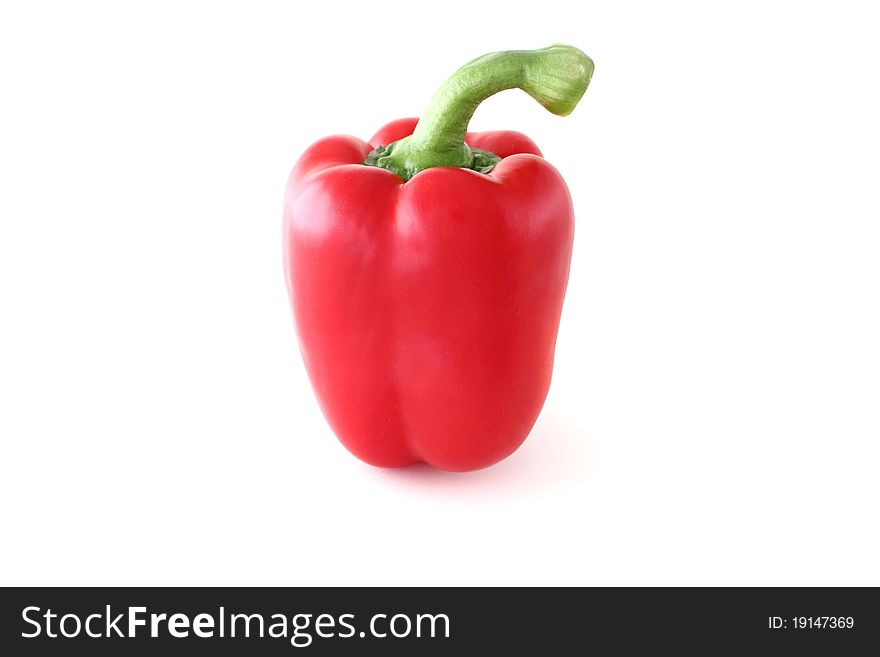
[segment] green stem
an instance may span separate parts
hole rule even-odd
[[[461,67],[437,90],[412,135],[371,153],[366,162],[391,170],[407,180],[422,170],[438,166],[473,168],[483,171],[490,169],[500,158],[492,154],[469,148],[464,141],[469,122],[479,104],[489,97],[506,89],[519,88],[530,95],[549,111],[562,117],[571,113],[587,89],[595,66],[590,58],[573,46],[555,45],[544,49],[529,51],[506,51],[484,55]]]

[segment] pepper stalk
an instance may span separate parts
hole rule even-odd
[[[553,114],[563,116],[570,114],[586,91],[594,70],[593,61],[579,49],[566,45],[555,45],[537,50],[503,51],[482,56],[461,67],[435,92],[412,135],[372,151],[363,164],[385,167],[407,181],[424,169],[441,166],[466,168],[488,173],[501,158],[494,154],[469,147],[464,141],[468,125],[478,105],[491,96],[507,89],[518,88],[526,92]]]

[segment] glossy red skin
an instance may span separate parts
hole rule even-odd
[[[539,415],[550,384],[558,325],[569,273],[574,228],[571,198],[562,177],[526,136],[509,130],[467,134],[466,143],[504,157],[488,175],[464,169],[441,167],[424,170],[406,183],[390,171],[361,164],[371,149],[411,134],[417,119],[403,119],[386,125],[367,143],[350,136],[331,136],[312,145],[300,158],[289,178],[285,197],[283,242],[285,273],[302,355],[320,406],[337,437],[357,457],[375,466],[396,467],[423,461],[443,470],[466,471],[486,467],[508,456],[523,442]]]

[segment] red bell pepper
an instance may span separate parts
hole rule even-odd
[[[326,419],[341,441],[353,454],[372,465],[394,467],[423,461],[444,470],[463,471],[486,467],[510,455],[526,438],[542,408],[550,383],[558,325],[569,273],[573,234],[573,209],[566,183],[526,135],[509,131],[466,133],[468,123],[480,101],[502,90],[520,87],[555,115],[568,115],[585,92],[594,68],[591,59],[571,46],[554,46],[542,50],[499,52],[481,57],[459,69],[435,94],[421,120],[405,118],[386,125],[368,143],[351,136],[334,136],[318,141],[303,154],[290,175],[285,194],[283,250],[286,280],[305,366]]]

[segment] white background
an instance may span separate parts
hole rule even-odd
[[[880,585],[878,513],[880,440],[880,151],[877,18],[866,3],[698,3],[449,2],[435,3],[23,3],[0,10],[0,239],[0,584],[232,585],[332,584]],[[540,47],[556,42],[576,44],[597,62],[593,83],[573,116],[555,118],[522,93],[509,91],[484,103],[471,123],[474,129],[513,128],[531,135],[570,183],[576,209],[576,241],[551,393],[532,435],[513,457],[485,471],[455,476],[421,468],[385,472],[360,463],[342,448],[323,421],[298,354],[282,276],[280,236],[281,199],[286,176],[302,149],[321,136],[345,132],[367,138],[385,121],[418,114],[435,87],[461,63],[490,50]]]

